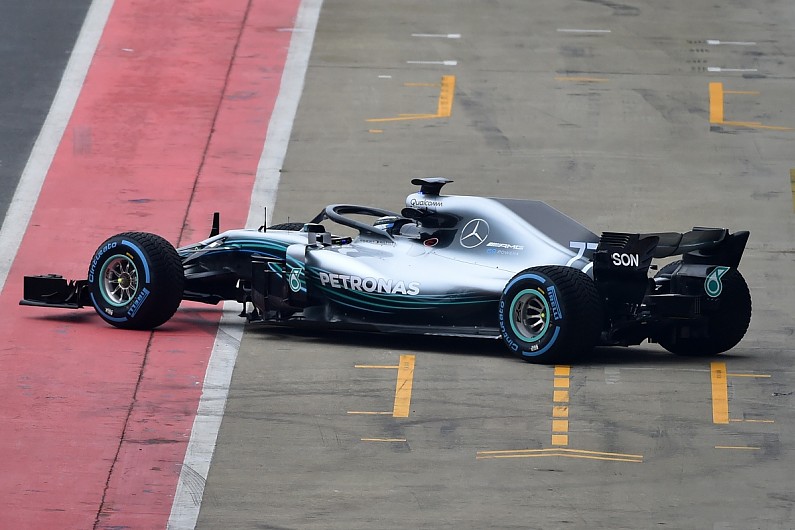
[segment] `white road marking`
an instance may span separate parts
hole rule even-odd
[[[224,412],[232,375],[244,329],[241,319],[238,315],[240,307],[239,303],[227,301],[223,307],[223,314],[209,360],[203,383],[202,392],[182,466],[167,527],[169,529],[191,529],[195,528],[206,482]]]
[[[0,231],[0,247],[3,251],[0,255],[0,291],[2,291],[28,225],[50,166],[72,114],[89,68],[112,7],[115,0],[93,0],[89,8],[50,109],[34,145],[9,206]]]
[[[707,70],[709,72],[723,73],[736,72],[756,72],[759,71],[755,68],[734,68],[712,67],[708,67]]]
[[[206,481],[213,455],[243,331],[241,320],[236,315],[239,305],[234,302],[226,302],[224,311],[206,373],[203,389],[174,498],[167,528],[171,530],[192,529],[196,526]],[[271,215],[276,199],[280,175],[299,102],[302,94],[310,55],[323,0],[302,0],[296,19],[279,92],[268,127],[264,147],[258,166],[246,226],[258,226],[262,221],[262,206]]]
[[[730,41],[724,41],[708,39],[706,42],[709,45],[729,45],[750,46],[754,46],[758,43],[754,42]]]
[[[410,60],[405,62],[408,64],[431,65],[455,66],[459,63],[455,60],[433,61],[422,61]]]
[[[280,89],[269,124],[263,151],[258,164],[248,217],[247,226],[260,226],[262,219],[262,207],[266,208],[270,217],[275,204],[277,191],[283,162],[285,157],[296,112],[303,91],[305,76],[314,39],[318,19],[323,0],[302,0],[296,19],[296,27],[305,30],[293,33],[283,74]]]
[[[556,32],[567,33],[611,33],[611,30],[607,29],[579,29],[563,28],[559,28]]]
[[[461,34],[456,33],[448,34],[437,34],[417,33],[413,33],[411,37],[426,38],[440,38],[457,39],[461,39]]]
[[[381,79],[392,79],[392,76],[390,75],[379,75],[378,78]]]

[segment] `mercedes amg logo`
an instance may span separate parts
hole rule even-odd
[[[466,224],[461,233],[460,240],[461,245],[466,248],[474,248],[485,242],[489,234],[489,225],[484,219],[473,219]]]

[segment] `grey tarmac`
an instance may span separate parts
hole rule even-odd
[[[792,180],[795,115],[791,89],[795,72],[795,9],[784,0],[740,2],[661,2],[385,0],[377,2],[326,0],[321,14],[305,87],[281,177],[274,222],[310,220],[326,203],[349,202],[399,209],[414,176],[444,176],[455,180],[445,192],[545,200],[595,230],[684,231],[697,224],[752,231],[741,269],[753,291],[754,317],[747,337],[732,352],[713,358],[676,357],[651,344],[625,349],[598,349],[591,358],[569,366],[534,366],[510,357],[499,342],[442,338],[276,331],[249,325],[244,335],[198,521],[205,528],[622,528],[795,529],[794,448],[795,217]]]
[[[0,16],[0,81],[0,171],[0,220],[3,220],[31,151],[49,110],[89,6],[90,0],[71,0],[67,2],[53,2],[45,0],[26,0],[22,2],[4,2]]]

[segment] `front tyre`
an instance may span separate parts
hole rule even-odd
[[[181,260],[175,248],[163,238],[154,234],[139,232],[126,232],[109,238],[98,248],[89,266],[88,277],[90,298],[97,313],[107,322],[119,328],[143,330],[156,328],[170,319],[176,311],[182,299],[184,284],[184,275]]]
[[[539,266],[521,272],[512,278],[505,287],[499,305],[499,326],[507,348],[529,362],[540,363],[556,362],[590,352],[598,341],[602,329],[603,311],[600,297],[592,279],[579,270],[562,266]]]

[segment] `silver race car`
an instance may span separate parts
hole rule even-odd
[[[209,239],[177,249],[158,235],[131,231],[111,237],[100,245],[89,264],[86,280],[68,281],[59,275],[25,276],[23,305],[71,308],[90,306],[110,325],[128,329],[152,329],[169,321],[183,299],[211,304],[230,299],[244,304],[242,315],[253,321],[286,326],[309,326],[402,333],[502,338],[508,349],[530,362],[558,362],[589,351],[596,345],[636,345],[648,339],[679,355],[715,355],[733,347],[743,338],[751,319],[751,295],[738,267],[750,232],[731,232],[723,228],[695,228],[690,232],[634,233],[603,232],[600,236],[541,201],[440,194],[447,178],[413,179],[420,191],[409,195],[401,212],[349,204],[328,205],[310,222],[220,232],[217,213]],[[655,272],[653,259],[680,256]]]

